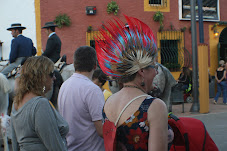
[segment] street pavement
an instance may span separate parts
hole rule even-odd
[[[198,113],[200,112],[194,113],[190,112],[190,109],[192,105],[192,103],[186,103],[184,104],[184,108],[185,112],[183,114],[182,111],[182,106],[181,104],[172,106],[172,113],[179,117],[190,117],[198,119],[202,121],[205,125],[208,132],[213,140],[216,144],[219,149],[219,151],[227,151],[227,109],[227,105],[224,105],[220,102],[222,102],[222,98],[219,98],[218,103],[217,105],[213,104],[213,99],[210,99],[209,102],[209,113],[204,114]],[[0,151],[3,151],[3,148],[0,147]]]

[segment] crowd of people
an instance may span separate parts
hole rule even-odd
[[[152,31],[146,24],[135,18],[125,16],[127,23],[127,28],[121,21],[111,22],[105,26],[107,30],[100,29],[101,36],[105,36],[106,42],[96,37],[97,44],[95,49],[89,46],[82,46],[76,49],[73,60],[75,72],[72,76],[63,83],[58,94],[58,106],[56,110],[49,102],[45,95],[51,88],[55,79],[54,70],[54,63],[58,61],[60,57],[61,47],[61,41],[55,32],[56,25],[52,22],[47,22],[44,27],[48,36],[46,49],[41,56],[34,56],[36,51],[31,40],[21,35],[24,28],[19,24],[13,24],[7,30],[11,31],[14,38],[12,42],[10,56],[10,65],[2,71],[6,76],[10,71],[9,66],[17,66],[19,62],[26,58],[16,82],[15,95],[11,114],[12,146],[14,151],[23,151],[27,150],[31,151],[46,150],[62,151],[66,150],[73,151],[102,151],[107,150],[118,151],[122,150],[138,151],[166,151],[170,149],[174,136],[173,132],[168,124],[168,113],[165,103],[161,100],[146,94],[153,89],[152,82],[157,73],[156,57],[158,56],[156,43]],[[102,88],[107,80],[108,76],[118,80],[122,85],[121,90],[113,94],[109,91]],[[182,75],[180,77],[178,82],[188,82],[187,72],[183,69]],[[26,56],[18,49],[21,45],[26,46]],[[17,42],[21,36],[27,40],[24,42]],[[108,128],[112,128],[116,131],[109,131]],[[218,73],[217,78],[221,77]],[[224,80],[220,78],[219,81]]]

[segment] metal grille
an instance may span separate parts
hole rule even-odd
[[[158,6],[167,7],[167,0],[149,0],[149,4],[152,6]]]
[[[159,48],[161,59],[161,64],[162,64],[167,67],[170,71],[179,71],[182,67],[187,66],[187,67],[191,66],[191,55],[188,51],[184,46],[184,32],[178,31],[161,31],[163,32],[159,32]]]

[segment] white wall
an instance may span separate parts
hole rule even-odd
[[[3,59],[8,59],[9,57],[11,41],[13,38],[11,34],[11,31],[5,30],[10,27],[12,23],[20,23],[23,25],[22,26],[26,27],[22,34],[27,37],[31,38],[33,42],[35,47],[36,47],[36,31],[35,12],[35,6],[34,1],[36,0],[0,0],[0,39],[3,43],[2,48],[2,53]]]

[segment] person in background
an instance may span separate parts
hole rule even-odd
[[[9,57],[9,65],[4,68],[1,72],[2,73],[7,77],[10,72],[19,65],[20,65],[22,60],[26,57],[28,57],[36,55],[36,48],[35,48],[31,39],[26,37],[22,35],[22,31],[27,28],[20,25],[22,24],[18,23],[11,24],[11,27],[7,28],[7,30],[11,31],[12,37],[14,37],[14,38],[11,42],[11,49]]]
[[[46,45],[46,49],[42,55],[47,57],[49,58],[55,63],[60,59],[61,45],[61,41],[60,39],[55,32],[55,27],[57,27],[57,25],[56,25],[52,22],[48,22],[44,24],[46,25],[42,27],[42,29],[46,29],[46,33],[48,37],[48,39]]]
[[[105,124],[112,122],[116,127],[116,150],[145,151],[167,151],[168,147],[168,117],[167,108],[164,102],[157,98],[147,95],[147,93],[151,91],[153,80],[157,73],[157,63],[156,65],[157,49],[153,33],[149,27],[141,21],[135,18],[125,16],[130,29],[125,28],[123,23],[119,20],[115,22],[109,21],[109,26],[105,25],[105,30],[100,29],[100,37],[105,36],[105,43],[102,39],[96,38],[96,50],[99,64],[103,72],[109,76],[117,77],[123,84],[123,88],[109,97],[104,106],[103,113],[103,128],[106,128]],[[108,131],[104,131],[104,143],[106,134],[112,133]]]
[[[54,65],[51,60],[44,56],[37,56],[33,57],[29,57],[25,62],[22,67],[19,77],[17,79],[17,87],[11,114],[12,140],[12,149],[15,151],[23,150],[32,151],[42,150],[43,151],[51,150],[56,151],[67,151],[66,139],[65,137],[69,130],[68,124],[63,118],[50,104],[48,100],[44,97],[46,92],[50,90],[53,84],[55,77],[53,73],[54,69]]]
[[[215,74],[215,78],[217,82],[217,92],[213,102],[215,103],[213,104],[217,104],[218,99],[221,93],[223,94],[223,104],[227,104],[227,94],[226,90],[227,92],[226,76],[225,64],[224,60],[220,60],[219,63],[219,67],[217,69]]]
[[[182,90],[184,90],[184,91],[189,88],[189,84],[190,84],[192,80],[191,81],[190,70],[188,67],[184,67],[183,66],[182,71],[177,81],[178,83],[184,85],[182,86]]]
[[[75,73],[68,79],[63,83],[60,89],[58,97],[58,109],[60,113],[65,119],[69,124],[69,132],[67,136],[68,148],[69,151],[104,151],[104,144],[102,136],[102,109],[105,102],[103,94],[101,90],[97,85],[92,82],[92,76],[97,66],[97,59],[95,49],[91,47],[87,46],[81,46],[75,51],[74,56],[74,63]]]
[[[103,88],[103,86],[106,82],[108,77],[107,77],[106,73],[105,75],[101,69],[96,69],[93,74],[92,79],[93,82],[100,87],[103,92],[105,100],[106,101],[112,94],[111,92]]]

